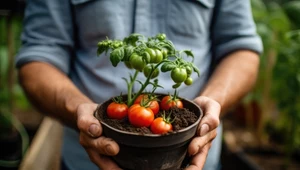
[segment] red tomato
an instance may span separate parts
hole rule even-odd
[[[172,124],[167,122],[168,121],[166,121],[161,117],[159,117],[155,119],[152,123],[150,128],[152,133],[157,134],[162,134],[166,133],[170,131],[172,131],[173,127],[172,129]]]
[[[149,106],[149,108],[153,111],[154,115],[158,114],[159,110],[159,105],[158,101],[154,100],[152,101],[150,101]]]
[[[158,114],[159,110],[159,105],[158,101],[154,100],[156,99],[151,100],[150,98],[151,102],[150,100],[149,105],[148,107],[153,111],[154,115]],[[140,94],[134,102],[134,104],[141,104],[142,100],[146,102],[144,103],[146,103],[148,99],[148,95],[142,94],[141,96]]]
[[[172,107],[183,108],[183,104],[181,100],[177,99],[173,99],[169,96],[164,96],[161,102],[161,105],[160,106],[162,110],[168,110]]]
[[[149,127],[153,121],[154,119],[154,115],[153,111],[149,108],[144,107],[139,104],[135,104],[131,106],[128,111],[128,115],[129,121],[133,126],[138,127]]]
[[[148,95],[142,94],[138,96],[134,102],[134,104],[140,104],[142,100],[144,100],[148,99]]]
[[[126,117],[128,113],[128,108],[126,104],[122,103],[113,102],[109,104],[107,108],[107,114],[109,118],[114,119],[122,119]]]

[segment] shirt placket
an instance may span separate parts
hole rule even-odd
[[[135,16],[134,32],[142,34],[147,36],[151,35],[151,0],[136,0]]]

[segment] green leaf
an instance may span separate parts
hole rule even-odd
[[[119,48],[113,50],[110,54],[110,60],[113,66],[116,67],[121,60],[122,62],[122,60],[124,57],[124,49],[123,47],[119,47]]]
[[[97,50],[97,56],[101,55],[105,50],[106,52],[106,48],[102,47],[104,46],[99,46]]]
[[[135,33],[134,33],[129,36],[124,38],[123,40],[126,44],[130,44],[131,45],[136,46],[136,42],[140,39],[138,38],[142,36],[142,35]]]
[[[200,71],[193,63],[192,65],[194,72],[196,72],[198,74],[198,78],[200,75]]]
[[[162,47],[166,47],[169,51],[170,54],[175,54],[175,50],[176,52],[174,44],[169,40],[164,40],[166,41],[162,41],[166,44]]]
[[[130,56],[131,56],[134,51],[135,48],[132,46],[129,46],[125,47],[124,53],[125,52],[124,56],[123,61],[129,61]]]
[[[183,51],[186,55],[191,57],[194,58],[194,55],[191,50],[183,50]]]
[[[177,83],[173,85],[172,88],[177,89],[175,88],[181,87],[179,86],[183,83]]]
[[[161,67],[161,71],[163,72],[167,72],[172,70],[172,69],[176,68],[176,65],[172,62],[165,62]]]

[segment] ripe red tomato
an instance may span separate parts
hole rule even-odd
[[[166,121],[161,117],[159,117],[155,119],[152,123],[150,127],[152,133],[157,134],[163,134],[173,130],[172,124]]]
[[[149,108],[144,107],[139,104],[135,104],[131,106],[128,111],[128,115],[129,121],[133,126],[138,127],[149,127],[153,121],[154,119],[154,115],[153,111]]]
[[[162,110],[168,110],[172,107],[183,108],[183,104],[181,100],[179,99],[172,99],[171,96],[164,96],[162,100],[161,101],[160,106]]]
[[[149,108],[153,111],[154,115],[158,114],[160,108],[159,105],[158,100],[157,102],[154,98],[153,100],[149,99],[151,100],[149,103],[148,108]],[[134,102],[134,104],[141,104],[141,102],[145,101],[146,103],[148,99],[148,95],[144,94],[141,94],[141,96],[140,94]]]
[[[122,103],[113,102],[109,104],[107,108],[107,114],[109,118],[114,119],[122,119],[126,117],[128,113],[128,108],[126,104]]]
[[[140,104],[142,100],[144,100],[148,99],[148,95],[142,94],[138,96],[134,102],[134,104]]]

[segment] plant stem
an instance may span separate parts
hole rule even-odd
[[[129,99],[129,95],[128,97],[128,107],[130,107],[136,99],[145,89],[150,83],[149,84],[152,75],[155,69],[159,67],[159,65],[160,65],[166,61],[162,61],[156,65],[155,66],[151,71],[150,75],[149,75],[139,91],[136,93],[135,94],[131,100],[131,95]],[[130,96],[131,94],[132,86],[131,88],[130,90],[128,86],[128,95],[130,91]],[[134,81],[131,81],[130,83],[131,87],[133,84],[135,80],[134,78]],[[136,76],[135,77],[136,79]]]
[[[139,71],[136,70],[133,77],[130,78],[130,83],[128,83],[128,89],[127,100],[127,104],[129,108],[133,103],[133,101],[134,101],[136,97],[134,99],[130,99],[132,98],[132,91],[133,85],[139,72]]]

